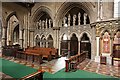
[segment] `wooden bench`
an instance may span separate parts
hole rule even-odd
[[[45,58],[49,61],[52,60],[53,57],[51,56],[55,56],[55,58],[58,57],[58,54],[56,49],[54,48],[48,48],[34,47],[29,47],[24,50],[26,51],[17,51],[14,57],[17,58],[28,61],[32,61],[32,63],[35,62],[42,63],[43,62],[42,59]]]
[[[66,64],[65,68],[65,72],[71,71],[73,67],[76,68],[77,68],[77,65],[82,62],[82,61],[86,59],[86,53],[81,53],[83,54],[78,54],[69,58],[66,60],[65,59]]]

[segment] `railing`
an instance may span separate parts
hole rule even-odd
[[[71,62],[74,61],[76,65],[77,65],[82,62],[82,61],[86,59],[86,53],[81,53],[83,54],[78,54],[69,58],[66,60],[65,61],[66,63],[65,72],[71,71]]]
[[[37,71],[39,72],[36,72],[32,74],[26,76],[20,79],[21,80],[43,80],[43,72],[41,71]]]

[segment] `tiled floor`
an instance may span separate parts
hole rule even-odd
[[[120,67],[118,67],[110,65],[106,65],[97,63],[93,61],[87,60],[86,58],[86,60],[78,65],[78,69],[87,70],[85,71],[94,72],[100,74],[107,75],[111,76],[118,77],[120,78]]]
[[[11,76],[5,74],[1,72],[0,73],[0,80],[4,80],[7,79],[5,80],[10,79],[13,77],[9,77]]]
[[[119,77],[120,79],[120,67],[117,67],[109,65],[100,64],[95,62],[88,59],[85,60],[76,67],[81,70],[85,70],[90,72],[94,72],[99,74],[108,75],[116,77]],[[30,66],[36,69],[41,69],[45,71],[49,72],[53,74],[65,67],[65,61],[66,57],[62,57],[57,59],[52,59],[54,60],[47,62],[49,61],[44,61],[44,63],[40,65],[41,64],[34,63],[33,62],[34,66],[30,65],[33,64],[31,62],[27,62],[27,65],[25,61],[20,61],[19,59],[15,60],[12,58],[4,57],[5,59],[16,62],[17,63],[24,64],[22,65]]]

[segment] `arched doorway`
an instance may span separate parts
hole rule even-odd
[[[15,38],[17,39],[19,39],[19,21],[15,14],[10,17],[9,19],[7,20],[7,45],[13,45],[13,42],[15,44],[16,41],[15,41]],[[17,42],[19,42],[19,40],[17,40]],[[14,36],[14,35],[16,35]],[[15,37],[16,36],[16,37]],[[15,42],[14,41],[15,41]]]
[[[36,47],[40,47],[40,39],[38,35],[36,37],[35,43],[36,41]]]
[[[46,47],[50,48],[53,48],[53,39],[51,35],[50,34],[47,40],[48,40],[48,46]]]
[[[81,39],[80,44],[81,44],[80,47],[80,53],[86,52],[87,54],[87,58],[91,59],[91,45],[90,40],[86,33],[84,33]]]
[[[18,25],[14,28],[13,33],[13,45],[19,44],[19,25]]]
[[[68,52],[68,38],[66,34],[64,34],[61,39],[61,53],[60,51],[61,55],[63,55]]]
[[[72,36],[70,42],[70,55],[74,55],[78,54],[78,39],[75,34],[72,34]]]

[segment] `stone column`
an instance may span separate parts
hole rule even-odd
[[[27,20],[28,24],[27,26],[28,38],[28,42],[27,46],[30,46],[30,29],[31,25],[30,21],[31,17],[30,18],[30,13],[28,13],[28,17],[27,15],[28,19],[28,22]]]
[[[61,55],[60,52],[61,54],[61,40],[59,38],[59,50],[58,54]]]
[[[28,41],[27,36],[27,29],[24,29],[24,48],[27,48]]]
[[[94,42],[96,42],[95,38],[96,38],[95,30],[96,32],[95,27],[92,27],[92,33],[91,46],[91,59],[94,60],[96,55],[96,43]]]
[[[68,18],[68,26],[70,26],[70,17],[71,17],[69,13]]]
[[[76,15],[73,15],[73,26],[75,26],[76,19]]]
[[[79,11],[78,18],[78,25],[80,25],[81,19],[80,21],[81,13]]]
[[[41,29],[41,20],[39,20],[39,29]]]
[[[86,12],[85,14],[84,12],[84,25],[86,25],[86,24],[87,20],[86,22],[87,16]]]
[[[42,22],[42,29],[44,29],[44,19]]]
[[[40,47],[42,47],[42,41],[40,41]]]
[[[100,18],[102,21],[103,17],[103,5],[102,0],[100,0]]]
[[[100,40],[99,42],[100,38],[100,37],[97,36],[96,39],[96,53],[95,62],[100,62],[99,49],[100,48],[99,45]]]
[[[78,41],[78,54],[80,54],[80,41]]]
[[[100,21],[100,0],[98,0],[98,14],[97,21]]]
[[[47,18],[45,22],[46,30],[48,26],[47,23]]]
[[[70,47],[70,40],[68,40],[68,59],[70,56],[70,50],[71,52]]]
[[[6,46],[7,44],[7,40],[6,42],[7,37],[6,39],[7,31],[7,27],[5,26],[3,27],[2,28],[2,46]]]
[[[48,48],[48,40],[46,43],[46,48]]]
[[[19,32],[19,43],[22,50],[23,47],[23,29],[20,29]]]
[[[59,30],[56,30],[57,36],[57,50],[59,47]]]
[[[99,56],[99,47],[100,49],[99,44],[100,40],[99,42],[100,38],[101,37],[96,37],[96,40],[97,44],[96,42],[97,48],[97,52],[96,56]]]
[[[49,28],[51,28],[51,19],[49,19]]]
[[[109,38],[111,39],[110,42],[110,51],[111,49],[110,54],[114,53],[113,52],[113,41],[114,37]]]
[[[34,31],[31,30],[30,33],[30,47],[34,47]]]

